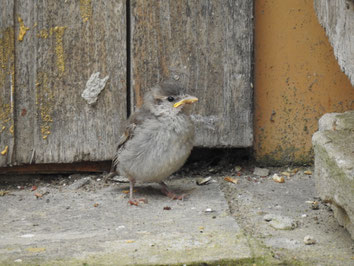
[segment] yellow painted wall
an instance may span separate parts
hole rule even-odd
[[[255,136],[255,156],[258,161],[278,164],[291,163],[306,163],[312,161],[312,150],[311,137],[318,127],[318,119],[326,112],[342,112],[347,110],[354,109],[354,88],[347,77],[341,70],[334,56],[332,48],[323,29],[318,22],[313,6],[313,0],[255,0],[255,92],[254,96],[255,110],[254,130]]]

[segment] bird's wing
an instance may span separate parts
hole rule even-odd
[[[134,131],[137,125],[141,124],[150,114],[148,111],[142,108],[137,111],[132,115],[130,117],[127,121],[127,123],[124,132],[120,138],[119,141],[113,160],[112,164],[112,168],[111,171],[115,169],[116,169],[117,166],[119,162],[119,156],[121,149],[123,149],[128,140],[132,138],[134,135]]]

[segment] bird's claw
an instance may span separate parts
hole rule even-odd
[[[176,194],[171,192],[169,192],[165,195],[173,200],[185,200],[183,199],[187,196],[185,194],[179,195]]]
[[[139,198],[141,199],[131,199],[127,202],[131,205],[138,206],[140,202],[147,203],[148,203],[148,200],[144,198]]]

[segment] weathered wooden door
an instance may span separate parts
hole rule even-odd
[[[194,110],[194,118],[197,128],[196,145],[206,147],[248,147],[252,145],[252,89],[253,1],[235,0],[210,1],[204,0],[167,0],[65,1],[49,1],[0,0],[0,166],[40,163],[62,163],[111,160],[122,128],[122,124],[135,107],[141,105],[143,93],[148,87],[165,78],[173,78],[183,83],[191,93],[200,99]],[[104,89],[90,102],[82,93],[94,88]]]

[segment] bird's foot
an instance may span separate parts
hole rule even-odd
[[[172,192],[168,191],[169,192],[165,193],[165,195],[173,200],[184,200],[184,199],[186,196],[186,194],[184,194],[178,195]]]
[[[160,182],[159,184],[161,185],[162,189],[161,188],[162,193],[166,195],[168,197],[174,200],[184,200],[185,196],[186,196],[185,194],[179,195],[176,194],[172,192],[164,182]]]
[[[144,198],[141,198],[137,199],[131,199],[127,202],[131,205],[138,206],[140,202],[147,203],[148,203],[148,200]]]

